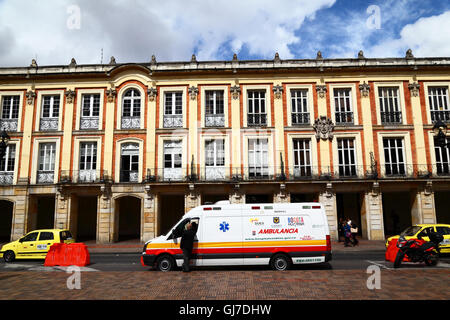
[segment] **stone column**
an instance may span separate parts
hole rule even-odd
[[[12,224],[11,237],[11,241],[15,241],[21,237],[27,232],[26,225],[26,219],[28,199],[27,188],[17,187],[15,189],[11,188],[8,190],[1,190],[9,193],[11,190],[14,194],[14,202]]]
[[[101,188],[102,194],[99,198],[98,205],[98,213],[97,236],[97,243],[107,244],[113,242],[114,228],[114,208],[113,203],[111,197],[111,189],[107,186],[102,186]]]
[[[382,199],[382,195],[380,191],[378,182],[375,182],[369,191],[365,192],[362,203],[361,208],[361,219],[362,225],[363,237],[369,240],[385,240],[384,230],[383,213]]]
[[[143,231],[141,238],[141,241],[144,242],[154,238],[156,235],[156,225],[157,203],[157,199],[156,195],[152,191],[150,185],[146,185],[145,188],[146,194],[144,204]]]
[[[319,194],[319,202],[324,205],[324,207],[327,217],[328,224],[330,232],[330,237],[334,240],[338,240],[337,219],[336,195],[332,188],[332,183],[327,183],[325,191]]]
[[[67,191],[61,188],[58,188],[58,191],[56,195],[55,219],[54,227],[58,229],[67,229],[69,226],[69,219],[70,199],[70,195],[65,192]]]
[[[434,199],[434,193],[432,189],[432,183],[430,180],[423,189],[419,189],[415,195],[411,212],[412,218],[412,224],[435,224],[437,219],[436,220],[436,215]]]

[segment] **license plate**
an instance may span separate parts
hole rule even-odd
[[[37,244],[37,249],[40,250],[47,250],[47,244],[39,244],[38,246]]]

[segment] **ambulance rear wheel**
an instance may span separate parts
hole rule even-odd
[[[270,264],[272,269],[278,271],[282,271],[287,270],[291,268],[292,262],[290,258],[287,255],[283,254],[277,254],[271,259],[271,263]]]
[[[166,272],[170,271],[174,269],[175,263],[174,259],[170,256],[166,255],[159,257],[156,262],[156,266],[159,271]]]

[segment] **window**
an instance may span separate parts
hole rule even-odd
[[[15,162],[15,157],[16,145],[12,144],[9,144],[6,149],[4,158],[0,158],[0,172],[14,172]]]
[[[42,118],[58,118],[59,116],[59,110],[60,98],[57,94],[56,96],[44,96],[43,99],[42,114]]]
[[[58,130],[58,119],[59,115],[60,97],[59,95],[51,95],[47,96],[43,96],[42,109],[40,124],[40,130]]]
[[[54,236],[52,232],[41,232],[39,237],[39,241],[52,240],[54,240]]]
[[[351,89],[334,89],[335,113],[335,119],[337,124],[349,124],[353,123],[353,114],[351,100]]]
[[[436,227],[436,232],[444,236],[445,235],[450,235],[450,228],[448,227],[438,227],[440,226]]]
[[[207,180],[224,178],[225,172],[224,168],[225,164],[225,155],[224,140],[219,139],[217,140],[209,140],[205,141],[205,158],[206,172],[206,176]]]
[[[405,163],[404,159],[403,140],[402,138],[383,138],[383,145],[385,161],[385,175],[405,175],[406,173]]]
[[[80,129],[99,129],[100,101],[100,94],[84,94],[82,97],[82,115],[81,120]]]
[[[31,233],[25,236],[21,239],[22,241],[23,242],[27,242],[36,241],[39,233],[38,232],[35,232]]]
[[[39,171],[51,171],[53,172],[55,168],[55,156],[56,148],[55,143],[43,143],[38,147],[40,147],[39,156]]]
[[[291,121],[292,125],[310,124],[310,115],[308,109],[308,90],[291,90]]]
[[[356,160],[354,143],[354,139],[337,139],[338,154],[338,158],[339,176],[349,177],[350,176],[356,176]]]
[[[437,144],[437,139],[436,137],[434,138],[436,165],[436,173],[439,175],[449,175],[450,173],[450,155],[449,148],[445,147],[439,147]],[[450,143],[450,139],[446,138],[446,143]]]
[[[249,139],[248,153],[249,165],[249,177],[255,178],[262,177],[268,177],[268,139]]]
[[[294,177],[309,177],[312,175],[311,160],[311,152],[310,147],[311,139],[293,139],[294,163]]]
[[[3,98],[2,111],[2,119],[18,119],[19,112],[19,108],[20,96],[4,96]]]
[[[429,103],[432,123],[438,120],[445,122],[450,122],[450,109],[448,93],[448,87],[429,87],[428,92]]]
[[[265,102],[265,91],[248,91],[248,105],[247,122],[248,126],[267,126],[267,118]]]
[[[71,235],[70,231],[61,231],[60,234],[60,240],[63,241],[72,239],[72,233]]]
[[[82,116],[85,117],[99,117],[100,107],[100,95],[98,94],[84,94],[82,100],[83,107]]]
[[[379,89],[379,96],[380,108],[381,124],[391,124],[402,123],[402,115],[400,107],[399,98],[399,89],[396,87],[383,87]]]
[[[18,129],[19,106],[20,100],[20,96],[4,96],[2,102],[2,111],[0,123],[0,130],[13,131],[17,131]]]
[[[182,175],[182,141],[164,141],[164,180],[177,180],[181,179]]]
[[[141,103],[141,96],[138,90],[134,89],[129,89],[131,90],[126,91],[124,95],[123,101],[122,118],[122,128],[125,129],[136,128],[140,128]]]
[[[80,148],[80,170],[96,170],[97,152],[97,143],[95,142],[91,142],[87,143],[81,143]]]
[[[222,128],[225,124],[224,107],[224,91],[219,91],[205,91],[205,126],[210,127],[218,126]]]
[[[121,172],[120,182],[138,182],[139,160],[139,145],[132,143],[122,144],[121,153]]]
[[[183,102],[182,98],[183,94],[182,92],[166,92],[164,95],[164,128],[177,127],[183,127],[183,120],[182,116],[183,108]]]
[[[8,185],[13,184],[15,164],[15,157],[16,145],[14,144],[9,144],[6,149],[5,151],[5,155],[4,157],[0,159],[0,185]]]
[[[56,143],[41,143],[39,146],[39,161],[37,181],[39,183],[53,183],[54,179],[55,161],[56,147]]]

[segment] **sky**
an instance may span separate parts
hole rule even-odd
[[[108,63],[112,55],[118,63],[136,62],[141,63],[149,62],[154,54],[158,62],[179,61],[190,61],[192,54],[196,55],[198,61],[219,60],[231,60],[235,52],[240,60],[273,59],[277,51],[281,59],[314,59],[320,49],[324,58],[355,58],[362,49],[366,58],[404,57],[407,49],[411,48],[415,57],[450,57],[450,0],[375,0],[371,1],[323,0],[161,0],[0,0],[0,67],[18,67],[29,66],[33,58],[40,65],[67,65],[74,57],[78,64]]]

